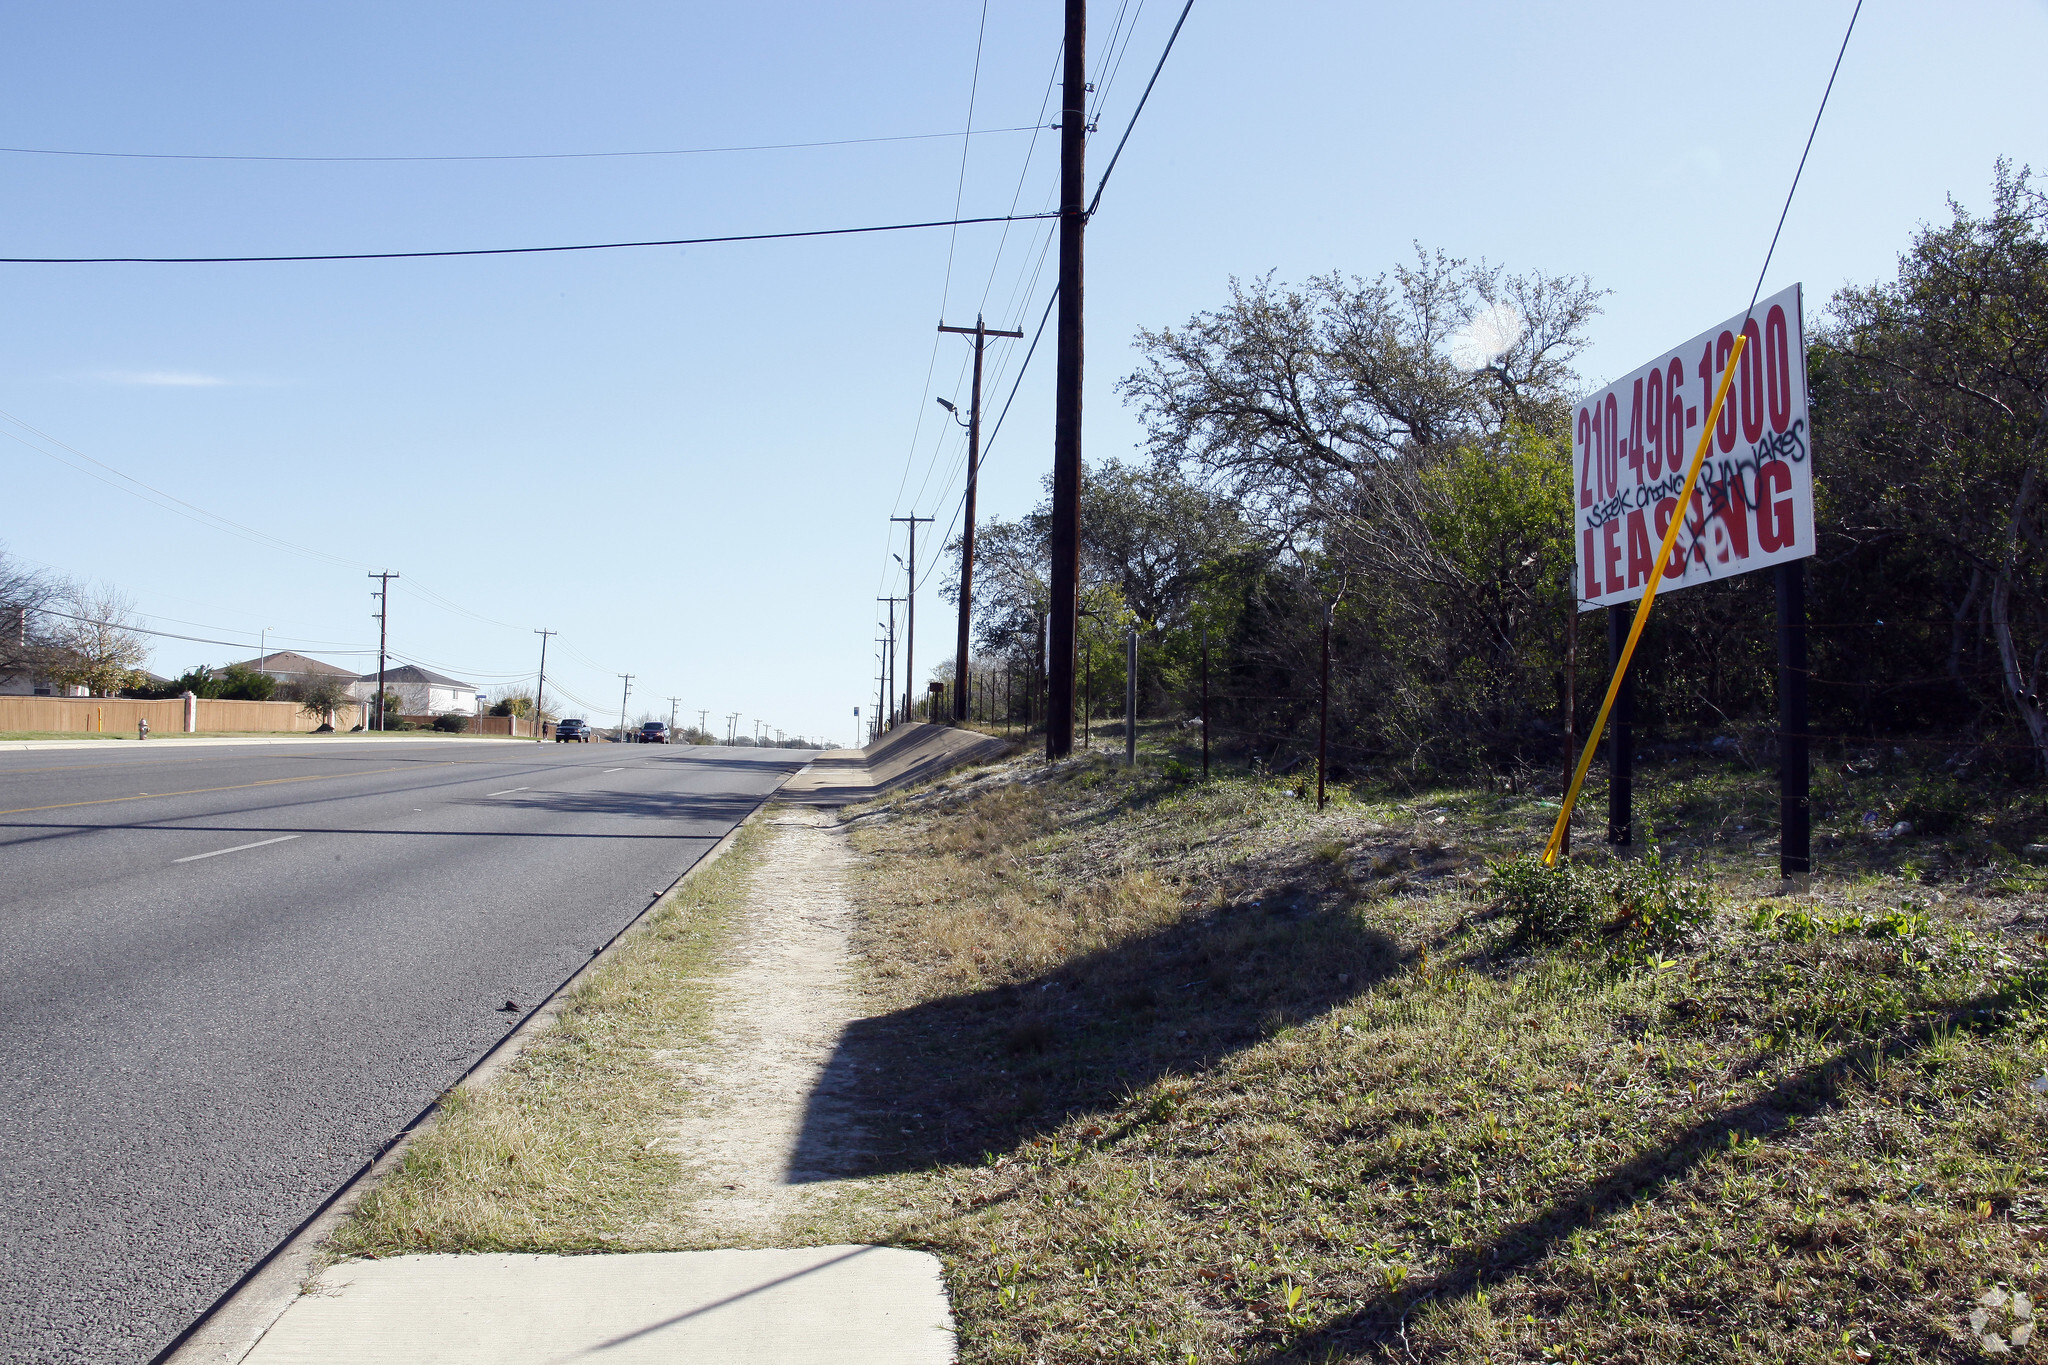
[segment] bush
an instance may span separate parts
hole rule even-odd
[[[1964,827],[1969,821],[1969,798],[1962,785],[1952,778],[1944,776],[1926,776],[1911,784],[1891,806],[1897,818],[1910,822],[1914,831],[1929,834],[1948,834]]]
[[[452,733],[463,733],[469,728],[470,718],[453,712],[440,714],[433,722],[433,728],[437,731]]]
[[[1618,938],[1623,944],[1662,943],[1681,939],[1705,923],[1712,914],[1712,888],[1705,882],[1683,876],[1654,853],[1640,860],[1617,860],[1601,865],[1578,864],[1564,858],[1549,868],[1533,855],[1519,853],[1490,865],[1489,887],[1502,911],[1514,919],[1519,937],[1543,944],[1588,938],[1595,931]]]

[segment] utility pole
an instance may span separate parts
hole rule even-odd
[[[916,527],[920,522],[931,523],[933,518],[912,517],[890,517],[891,522],[908,522],[909,537],[907,567],[908,583],[906,594],[906,635],[903,673],[899,679],[904,689],[904,717],[907,722],[913,715],[912,689],[915,685],[914,660],[914,619],[917,557],[915,549]]]
[[[630,684],[634,675],[628,674],[620,674],[623,681],[621,708],[621,718],[619,730],[620,743],[625,741],[626,731],[627,699],[630,694]]]
[[[965,490],[963,502],[963,529],[956,658],[956,676],[953,719],[960,722],[968,719],[969,693],[969,643],[981,421],[981,399],[985,343],[989,336],[1022,339],[1022,331],[988,330],[980,314],[973,329],[940,324],[939,332],[971,335],[975,340]]]
[[[736,727],[741,713],[729,713],[728,718],[728,746],[736,737]]]
[[[1202,776],[1205,783],[1210,779],[1210,717],[1209,694],[1209,650],[1208,629],[1206,625],[1201,629],[1201,718],[1202,740]]]
[[[1087,72],[1086,67],[1086,0],[1065,0],[1064,81],[1061,121],[1061,154],[1058,337],[1050,556],[1050,622],[1046,666],[1046,753],[1049,760],[1063,759],[1072,751],[1075,659],[1078,619],[1080,485],[1082,476],[1083,268]]]
[[[886,597],[876,599],[888,604],[889,614],[886,659],[884,665],[884,678],[885,694],[888,699],[888,715],[891,728],[896,722],[896,705],[898,698],[895,688],[897,674],[895,665],[896,651],[895,606],[904,598]]]
[[[379,623],[380,634],[378,680],[375,702],[377,729],[382,732],[387,729],[386,719],[385,692],[387,665],[388,619],[388,584],[391,579],[401,577],[396,571],[369,572],[368,577],[379,579],[381,588],[372,592],[380,604],[375,616]]]
[[[875,642],[878,647],[875,659],[877,670],[876,693],[877,703],[870,713],[869,733],[867,742],[872,742],[881,736],[885,709],[882,703],[887,694],[886,651],[886,636],[877,636]]]
[[[675,733],[679,702],[679,697],[669,697],[671,704],[670,739],[672,744],[675,740]]]
[[[558,632],[551,630],[537,630],[534,632],[542,637],[540,664],[534,704],[534,725],[536,742],[540,742],[544,737],[544,725],[542,707],[545,679],[545,659],[548,637]]]
[[[708,720],[708,708],[706,709],[700,709],[700,723],[698,728],[699,732],[705,734],[708,739],[709,735],[707,726]]]

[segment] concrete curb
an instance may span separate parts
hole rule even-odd
[[[363,1196],[400,1162],[414,1137],[427,1130],[440,1112],[441,1097],[435,1098],[265,1256],[152,1359],[149,1365],[239,1365],[300,1295],[323,1242],[340,1226]],[[577,985],[647,926],[652,913],[695,877],[723,857],[746,827],[763,816],[791,774],[764,795],[756,808],[691,865],[456,1080],[442,1094],[463,1084],[489,1082],[517,1058],[534,1039],[551,1027]],[[499,742],[534,743],[531,739]]]

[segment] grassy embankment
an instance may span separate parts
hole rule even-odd
[[[1776,809],[1771,775],[1736,761],[1688,756],[1638,780],[1647,826],[1712,891],[1637,872],[1634,915],[1609,898],[1582,924],[1507,913],[1484,862],[1540,843],[1555,805],[1474,790],[1345,795],[1320,815],[1283,786],[1233,777],[1205,786],[1090,760],[1042,780],[1027,767],[901,799],[855,825],[870,862],[864,952],[893,1008],[860,1026],[877,1071],[874,1100],[924,1120],[877,1155],[877,1170],[917,1174],[923,1212],[893,1234],[946,1257],[966,1361],[1410,1359],[1712,1361],[1972,1359],[2029,1326],[1999,1294],[2042,1288],[2045,991],[2034,936],[2044,903],[2040,879],[2010,853],[2048,829],[2048,801],[1911,772],[1888,748],[1816,764],[1823,870],[1812,895],[1780,899],[1758,835]],[[1902,818],[1937,832],[1883,837]]]
[[[1578,924],[1535,890],[1517,921],[1485,862],[1538,844],[1555,807],[1480,789],[1349,793],[1319,814],[1286,785],[1232,774],[1205,786],[1158,752],[1132,773],[1095,758],[1050,771],[1021,758],[857,812],[863,956],[874,1008],[844,1039],[870,1091],[872,1193],[815,1235],[926,1245],[946,1260],[966,1361],[1395,1359],[1720,1361],[1977,1359],[1992,1333],[2028,1335],[2011,1299],[2042,1285],[2045,1009],[2034,934],[2048,896],[2017,850],[2048,830],[2044,795],[1914,772],[1889,748],[1816,764],[1822,871],[1812,895],[1780,899],[1758,835],[1775,809],[1771,776],[1733,757],[1686,756],[1641,777],[1638,801],[1667,856],[1713,888],[1635,873],[1628,912],[1609,899]],[[697,1041],[753,849],[702,876],[496,1084],[454,1102],[336,1241],[337,1252],[650,1249],[695,1244],[680,1209],[699,1193],[659,1141],[679,1099],[665,1052]]]

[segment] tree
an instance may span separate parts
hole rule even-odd
[[[1569,364],[1585,344],[1585,328],[1598,310],[1599,293],[1580,277],[1512,276],[1417,248],[1417,262],[1369,282],[1334,274],[1312,278],[1298,290],[1281,287],[1268,275],[1249,284],[1232,279],[1226,308],[1197,314],[1182,327],[1140,332],[1136,341],[1146,363],[1118,386],[1139,410],[1155,460],[1190,466],[1228,492],[1277,539],[1300,549],[1300,537],[1316,537],[1323,523],[1394,509],[1413,486],[1412,465],[1431,456],[1497,435],[1513,424],[1546,433],[1563,432],[1574,378]],[[1469,372],[1454,361],[1451,347],[1458,331],[1490,305],[1509,305],[1524,323],[1521,334],[1493,366]]]
[[[494,690],[488,714],[495,716],[512,716],[524,719],[530,718],[534,711],[534,699],[531,691],[520,685],[504,685]],[[542,720],[555,720],[558,713],[551,707],[542,707]]]
[[[209,691],[197,694],[220,699],[264,701],[274,698],[280,685],[273,676],[234,662],[214,672]]]
[[[135,609],[131,598],[110,587],[73,588],[63,599],[67,611],[52,634],[54,645],[46,672],[55,682],[85,686],[95,696],[111,697],[145,679],[140,666],[149,658],[149,647],[133,627]]]
[[[353,700],[346,679],[332,675],[318,675],[295,685],[294,690],[302,712],[331,725],[334,721],[336,711]]]
[[[0,673],[46,676],[57,650],[56,619],[41,613],[47,609],[60,608],[75,590],[74,585],[54,573],[31,568],[12,557],[0,546]]]
[[[1917,578],[1945,597],[1949,621],[1945,668],[1960,690],[1971,691],[1962,662],[1973,634],[1989,637],[2000,702],[2025,728],[2041,768],[2048,771],[2048,709],[2042,660],[2048,653],[2048,517],[2044,517],[2044,459],[2048,459],[2048,199],[2030,185],[2030,171],[1997,163],[1990,213],[1977,218],[1952,201],[1949,224],[1921,228],[1891,282],[1839,291],[1811,358],[1818,460],[1827,459],[1821,519],[1823,553],[1842,563],[1846,577],[1882,587]]]
[[[1231,283],[1229,304],[1176,328],[1138,334],[1146,363],[1119,386],[1144,419],[1157,468],[1187,472],[1247,516],[1265,551],[1208,561],[1207,623],[1230,623],[1231,689],[1245,728],[1282,737],[1306,724],[1318,669],[1323,611],[1333,609],[1334,722],[1355,753],[1402,754],[1411,764],[1509,761],[1535,739],[1551,702],[1563,616],[1569,397],[1577,381],[1571,369],[1600,296],[1584,278],[1517,275],[1418,250],[1416,262],[1370,281],[1328,274],[1293,290],[1266,279]],[[1461,335],[1486,313],[1520,319],[1503,352],[1468,358],[1458,353]]]

